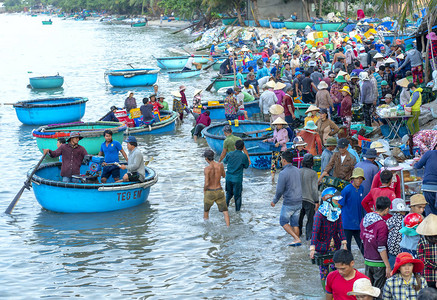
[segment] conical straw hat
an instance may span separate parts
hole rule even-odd
[[[437,215],[433,214],[429,214],[419,225],[416,229],[416,232],[421,235],[430,236],[432,236],[437,235]]]

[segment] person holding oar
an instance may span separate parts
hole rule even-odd
[[[80,167],[85,156],[88,154],[84,147],[78,144],[83,137],[80,136],[79,132],[72,132],[67,140],[67,143],[60,146],[57,150],[53,151],[49,149],[43,149],[43,154],[45,155],[49,154],[53,158],[62,155],[62,160],[61,171],[62,181],[66,183],[80,183],[79,179],[73,178],[73,175],[80,175]]]

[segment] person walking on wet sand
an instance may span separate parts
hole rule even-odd
[[[204,170],[205,181],[204,186],[204,219],[207,220],[209,219],[209,211],[213,204],[217,203],[219,211],[223,213],[225,220],[227,226],[230,226],[230,222],[226,200],[224,192],[221,186],[220,181],[221,177],[225,178],[225,172],[223,164],[214,161],[214,157],[215,155],[213,151],[209,149],[206,149],[203,155],[207,163],[209,164]]]
[[[289,246],[301,246],[301,241],[299,237],[299,218],[302,205],[302,193],[301,176],[298,168],[292,165],[293,155],[288,151],[284,151],[281,156],[281,161],[283,166],[283,170],[279,174],[275,197],[271,203],[271,207],[275,207],[276,203],[283,197],[283,203],[280,215],[280,224],[288,234],[289,234],[294,238],[294,242],[290,243]]]

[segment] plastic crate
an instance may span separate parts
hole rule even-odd
[[[316,39],[320,39],[323,38],[323,32],[316,32],[315,37]]]
[[[316,253],[315,252],[314,257],[312,260],[312,264],[315,264],[319,266],[328,265],[332,264],[333,262],[333,258],[334,252],[329,252],[325,254]]]
[[[329,38],[328,31],[324,31],[322,32],[323,34],[323,38]]]
[[[398,148],[400,148],[406,157],[411,157],[410,150],[409,146],[405,145],[402,145]],[[418,147],[414,147],[413,150],[413,154],[412,156],[414,157],[417,151],[418,152],[420,156],[420,148]]]
[[[329,50],[333,50],[334,48],[333,44],[325,44],[326,49]]]
[[[322,181],[322,190],[327,187],[333,187],[340,191],[342,191],[350,182],[342,179],[330,176],[325,176]]]
[[[328,44],[329,42],[329,38],[325,37],[327,38],[323,38],[323,42],[324,44]]]

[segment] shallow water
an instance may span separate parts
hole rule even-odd
[[[147,159],[154,158],[150,165],[159,175],[159,182],[152,188],[148,203],[128,210],[97,214],[58,214],[42,209],[31,191],[25,191],[11,216],[0,215],[0,298],[16,299],[73,297],[123,299],[142,298],[161,299],[205,298],[228,299],[237,297],[251,299],[297,299],[318,298],[323,295],[318,278],[318,270],[308,259],[308,242],[298,249],[286,247],[291,240],[278,224],[280,205],[269,207],[276,187],[270,183],[270,172],[249,169],[245,172],[242,212],[236,213],[233,204],[230,208],[231,228],[225,228],[222,214],[213,206],[208,223],[203,221],[203,169],[206,165],[201,155],[207,145],[204,139],[195,144],[190,137],[191,117],[172,135],[139,137],[140,147]],[[52,18],[53,26],[42,26],[40,17],[0,15],[0,77],[1,103],[52,96],[84,96],[89,98],[84,121],[94,121],[104,114],[111,105],[122,105],[127,89],[112,89],[105,81],[104,70],[126,68],[127,62],[136,67],[156,66],[153,56],[182,55],[183,51],[177,48],[193,38],[185,34],[171,35],[172,28],[132,28],[120,25],[107,25],[94,21],[79,22]],[[20,188],[29,168],[36,163],[41,155],[31,134],[33,127],[20,125],[11,106],[0,106],[0,159],[4,175],[0,177],[1,210],[5,209]],[[58,72],[66,78],[63,89],[50,92],[36,92],[26,88],[29,75],[52,75]],[[169,83],[166,74],[160,74],[158,81],[161,91],[168,95],[182,83],[186,85],[189,100],[195,88],[206,88],[213,71],[193,80]],[[135,88],[137,102],[152,89]],[[217,99],[213,94],[205,93],[204,99]]]

